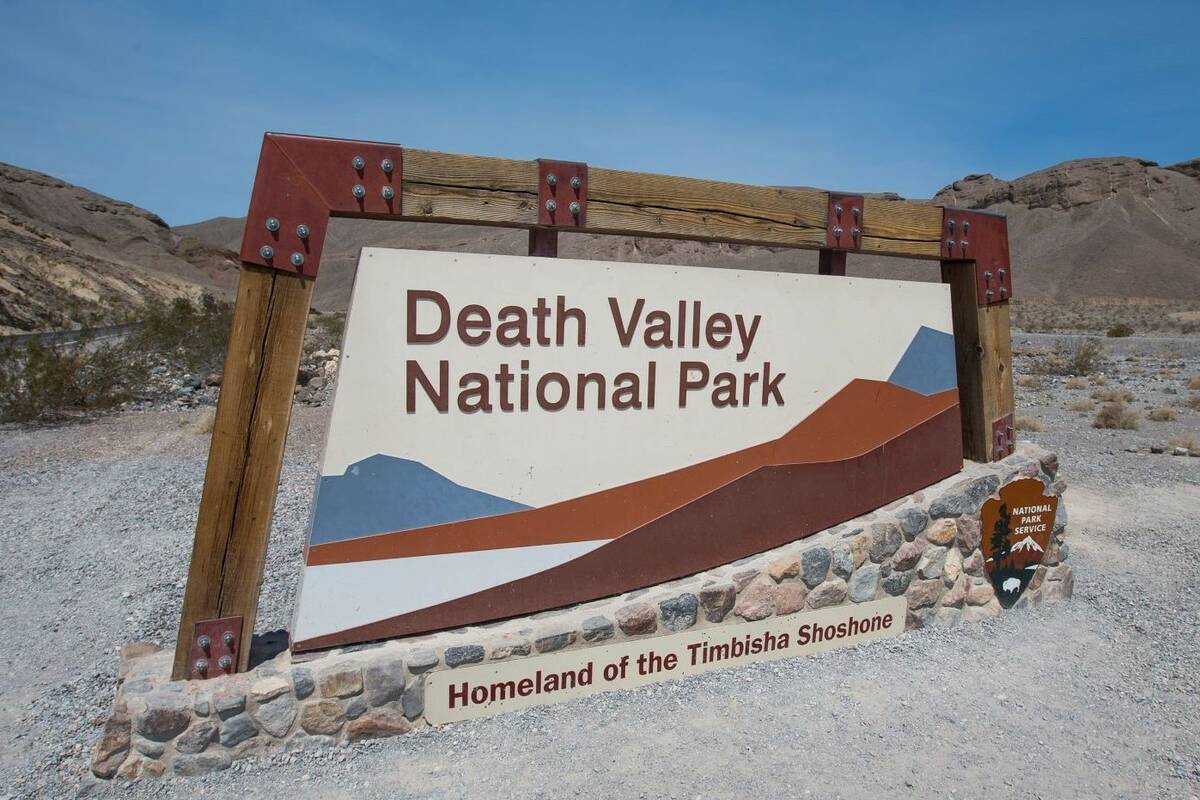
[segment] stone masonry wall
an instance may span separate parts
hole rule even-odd
[[[429,672],[474,664],[745,621],[904,594],[908,600],[907,629],[974,621],[1001,614],[1001,607],[984,572],[979,511],[985,499],[1017,477],[1037,477],[1057,496],[1065,490],[1055,455],[1024,445],[1014,455],[992,466],[969,463],[962,473],[875,512],[785,546],[673,582],[615,597],[511,620],[372,645],[345,648],[308,656],[285,652],[244,674],[202,681],[170,682],[171,651],[147,642],[124,647],[113,709],[94,753],[93,771],[98,777],[127,779],[199,774],[228,767],[236,759],[265,755],[286,747],[337,746],[340,742],[399,735],[424,726],[424,685]],[[1062,502],[1044,560],[1014,610],[1071,597],[1073,580],[1065,541],[1066,509]]]

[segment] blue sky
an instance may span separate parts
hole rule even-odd
[[[1200,2],[1175,3],[838,3],[473,3],[63,3],[0,1],[0,160],[43,171],[155,211],[174,224],[245,212],[262,132],[270,130],[392,141],[415,147],[521,158],[564,158],[602,166],[756,183],[795,184],[923,197],[967,173],[986,172],[1011,178],[1070,158],[1133,154],[1166,164],[1200,155]]]

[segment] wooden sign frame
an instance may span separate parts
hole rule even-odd
[[[413,150],[390,144],[267,133],[264,137],[241,253],[242,267],[175,653],[173,679],[200,678],[191,657],[197,623],[224,617],[241,617],[240,642],[251,642],[271,522],[309,307],[329,218],[351,217],[525,228],[532,255],[555,256],[560,230],[821,250],[820,273],[844,276],[847,252],[940,261],[943,282],[950,285],[965,458],[983,462],[1011,453],[1013,398],[1009,304],[1012,284],[1006,222],[1000,216],[921,203],[803,189],[756,186],[602,169],[575,162],[522,161]],[[247,670],[251,647],[238,647],[236,671]]]

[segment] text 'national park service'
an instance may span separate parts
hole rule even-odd
[[[454,309],[442,292],[414,288],[406,293],[406,338],[410,357],[406,359],[406,413],[414,413],[427,406],[445,414],[454,408],[463,413],[508,413],[538,409],[546,411],[653,410],[660,398],[686,409],[691,404],[710,402],[716,409],[785,405],[781,385],[787,373],[774,371],[770,361],[753,362],[751,355],[763,316],[708,310],[701,301],[681,299],[671,308],[650,308],[644,299],[608,298],[609,313],[603,320],[591,320],[583,309],[571,306],[565,296],[539,297],[530,306],[506,305],[494,310],[473,302]],[[621,371],[584,369],[571,374],[537,370],[537,348],[583,348],[595,336],[615,337],[621,348],[649,350],[649,360],[622,366]],[[418,348],[442,342],[453,335],[468,347],[494,343],[514,350],[516,358],[500,362],[487,371],[460,371],[448,358],[420,358]],[[758,367],[750,370],[720,371],[708,364],[706,354],[719,351],[733,352],[737,362]],[[688,353],[676,369],[662,369],[653,357],[658,349]],[[659,392],[659,380],[673,382]]]

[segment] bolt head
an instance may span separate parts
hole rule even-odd
[[[269,260],[273,258],[274,254],[273,248],[269,245],[264,245],[260,248],[259,253],[260,257],[265,260]]]
[[[947,222],[947,226],[949,231],[953,232],[955,228],[955,220],[950,218]]]
[[[947,248],[953,248],[954,244],[954,240],[952,239],[947,239],[945,243],[946,243]]]
[[[856,207],[852,207],[852,215],[856,221],[859,219],[861,211],[860,207],[854,206]]]
[[[202,675],[207,673],[208,669],[208,661],[205,659],[198,659],[194,664],[194,671],[197,673]]]
[[[357,171],[362,171],[365,167],[366,161],[361,155],[357,155],[352,158],[352,167]]]
[[[840,219],[843,213],[843,207],[840,205],[835,205],[834,208],[835,215]]]
[[[572,177],[570,182],[571,188],[578,191],[581,187],[582,183],[581,178],[577,176]]]
[[[299,252],[293,252],[290,257],[290,263],[295,267],[301,267],[306,262],[303,254]]]
[[[969,221],[964,220],[962,224],[962,229],[965,234],[968,230],[969,232],[970,225]]]
[[[832,230],[833,234],[834,234],[835,238],[840,238],[843,232],[843,228],[839,225],[835,225]]]
[[[353,196],[357,199],[364,199],[366,192],[365,188],[361,185],[357,184],[353,186],[352,191]]]
[[[965,239],[960,241],[960,246],[965,250],[968,246],[969,242]]]
[[[201,635],[197,640],[197,643],[202,650],[208,651],[211,645],[211,640],[209,636],[205,635]]]
[[[548,199],[545,204],[545,208],[547,211],[552,213],[556,210],[557,206],[556,202],[552,199]]]
[[[861,231],[859,227],[853,226],[851,232],[853,238],[858,239],[860,235]]]
[[[576,201],[572,201],[569,205],[569,209],[571,214],[575,216],[579,216],[581,212],[581,204]]]
[[[382,160],[381,165],[382,170],[386,173],[391,174],[394,169],[394,164],[391,158],[386,158]]]
[[[222,655],[219,659],[218,663],[220,668],[226,671],[230,670],[232,665],[232,661],[231,657],[227,655]]]
[[[230,631],[225,631],[222,638],[223,642],[227,647],[231,647],[234,642],[234,634]]]
[[[546,177],[546,184],[552,187],[557,185],[558,181],[558,176],[553,173],[549,173]]]
[[[303,224],[299,224],[296,229],[296,234],[298,238],[303,239],[307,239],[310,234],[310,230],[308,226]]]
[[[278,231],[280,228],[280,223],[278,219],[274,217],[270,217],[265,221],[265,226],[267,230],[273,233]]]
[[[389,186],[384,186],[381,191],[382,197],[386,200],[391,200],[394,198],[395,194],[393,187]]]

